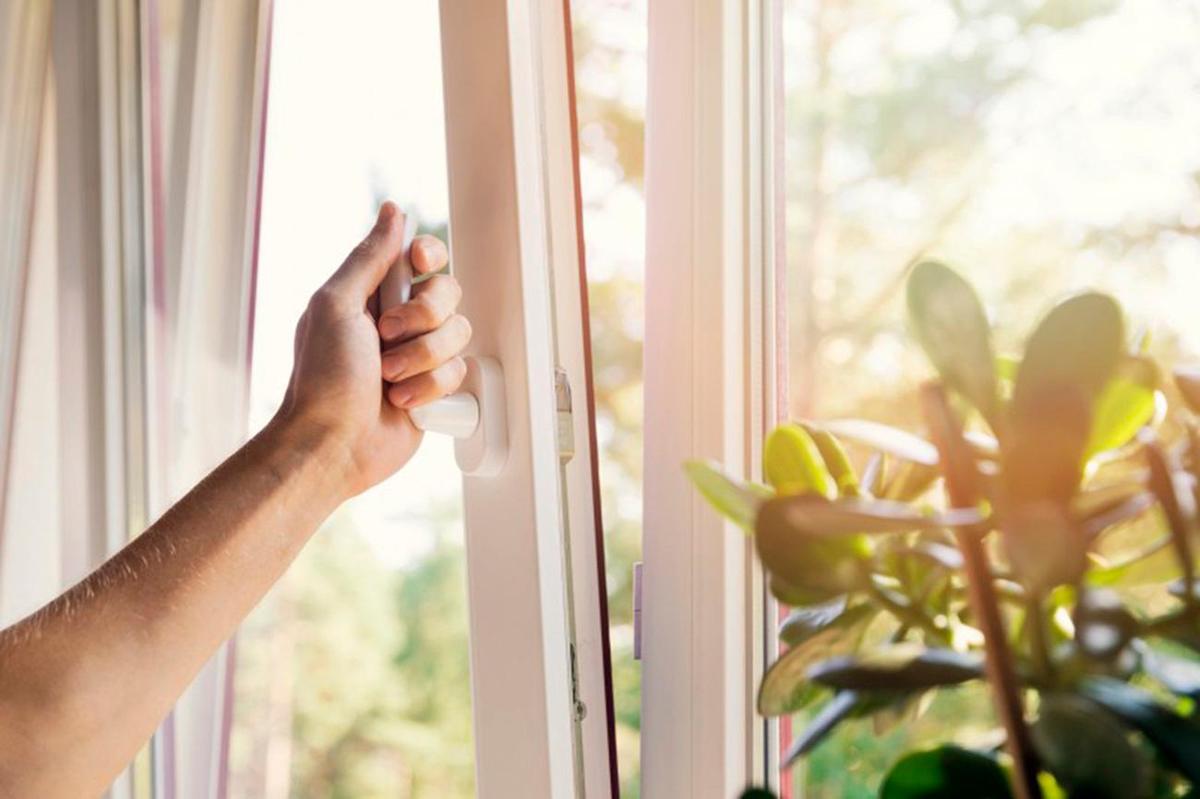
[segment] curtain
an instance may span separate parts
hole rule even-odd
[[[51,4],[46,0],[10,0],[0,5],[0,558],[16,544],[4,540],[10,464],[13,460],[13,427],[24,303],[31,255],[30,249],[42,127],[50,35]],[[36,597],[8,581],[0,569],[0,622],[5,618],[7,605],[23,606]]]
[[[135,536],[245,439],[262,155],[265,126],[270,0],[110,0],[53,4],[45,0],[8,0],[0,4],[0,625],[21,617],[74,583]],[[154,739],[110,792],[116,797],[223,797],[233,650],[225,647],[200,673]]]

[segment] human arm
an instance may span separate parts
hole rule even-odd
[[[403,224],[394,206],[385,204],[373,231],[311,300],[297,329],[293,375],[279,413],[263,431],[220,466],[150,528],[82,582],[32,616],[0,633],[0,796],[78,797],[99,794],[144,742],[205,661],[280,576],[324,518],[345,499],[389,476],[410,458],[422,438],[403,410],[455,390],[466,369],[458,355],[470,336],[469,324],[454,314],[459,288],[448,275],[422,283],[413,301],[376,323],[369,301],[387,269],[401,254]],[[434,239],[422,238],[414,245],[413,262],[418,271],[434,272],[446,263],[445,248]]]

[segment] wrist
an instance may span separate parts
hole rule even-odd
[[[299,467],[311,473],[315,493],[328,502],[330,511],[357,492],[355,485],[357,470],[351,448],[340,433],[332,428],[286,414],[280,413],[270,421],[258,436],[265,444],[273,464],[288,470]]]

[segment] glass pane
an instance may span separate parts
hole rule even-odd
[[[640,666],[633,658],[632,599],[632,564],[641,557],[642,425],[642,331],[644,230],[643,155],[645,111],[646,7],[644,0],[574,0],[572,4],[584,222],[589,289],[597,433],[602,493],[617,745],[621,797],[635,797],[639,794]]]
[[[243,626],[238,638],[230,792],[235,797],[342,796],[467,797],[474,795],[460,482],[449,438],[429,435],[418,455],[399,475],[342,507],[313,539],[277,589]],[[275,8],[251,396],[252,427],[261,425],[274,413],[289,375],[294,325],[314,288],[327,277],[370,226],[379,202],[388,197],[418,216],[423,230],[445,235],[448,211],[437,3],[373,0],[350,4],[280,3]]]
[[[915,427],[915,384],[930,370],[904,330],[902,289],[906,269],[916,258],[932,254],[958,267],[976,284],[998,325],[1001,348],[1011,350],[1053,299],[1068,291],[1095,286],[1119,296],[1133,322],[1152,330],[1152,348],[1168,359],[1200,351],[1200,329],[1194,324],[1200,233],[1200,107],[1195,98],[1200,79],[1200,14],[1194,4],[1169,0],[845,0],[781,0],[785,130],[786,240],[789,283],[791,413],[799,417],[855,416]],[[966,739],[989,723],[989,702],[980,692],[964,690],[941,697],[920,719],[877,734],[869,721],[851,722],[815,753],[801,777],[810,797],[873,796],[883,771],[908,745]]]

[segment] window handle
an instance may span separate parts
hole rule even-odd
[[[467,372],[460,390],[456,393],[410,410],[409,415],[415,426],[426,432],[450,435],[455,439],[455,457],[460,470],[466,475],[487,477],[499,474],[507,458],[507,442],[504,375],[499,362],[490,357],[464,356]],[[379,309],[381,314],[391,308],[409,301],[412,292],[413,272],[411,261],[411,246],[416,230],[416,218],[406,213],[401,257],[392,265],[378,289]]]

